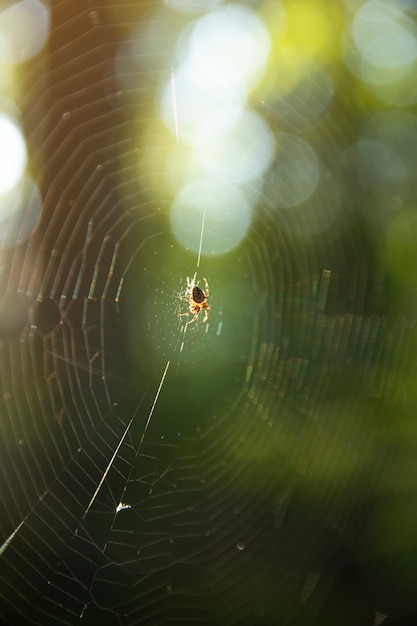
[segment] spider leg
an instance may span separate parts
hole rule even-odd
[[[194,314],[192,319],[187,322],[186,325],[187,326],[192,323],[196,321],[198,317],[199,312],[198,312]]]
[[[189,315],[193,315],[193,317],[187,322],[186,322],[185,326],[187,326],[197,320],[198,316],[200,311],[195,312],[193,311],[188,310],[187,312],[181,313],[178,314],[178,317]]]
[[[203,278],[205,285],[205,297],[208,298],[209,296],[209,286],[206,278]]]
[[[204,316],[203,323],[207,321],[208,320],[210,307],[207,303],[208,302],[204,302],[202,305],[201,310],[204,310]]]

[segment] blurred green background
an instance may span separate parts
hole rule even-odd
[[[192,0],[101,2],[23,0],[0,8],[0,265],[1,480],[0,615],[4,624],[243,624],[374,626],[388,615],[386,624],[405,624],[414,610],[417,561],[417,442],[415,368],[417,301],[416,114],[417,8],[405,0],[271,0],[236,3]],[[209,316],[190,322],[187,278],[209,286]]]

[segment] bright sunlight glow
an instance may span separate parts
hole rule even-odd
[[[0,135],[1,139],[0,146],[0,194],[4,194],[14,187],[21,178],[25,170],[27,158],[27,152],[24,138],[18,126],[6,116],[0,114]]]
[[[44,46],[49,35],[50,21],[48,10],[44,3],[39,0],[22,0],[12,4],[0,11],[0,55],[3,63],[20,63],[28,60],[38,53]]]
[[[245,108],[250,92],[259,80],[265,67],[271,44],[268,30],[256,13],[240,5],[229,5],[207,13],[187,26],[179,37],[177,47],[178,66],[172,68],[161,94],[160,111],[164,123],[175,137],[179,154],[181,144],[185,143],[189,145],[188,163],[183,166],[184,175],[183,186],[171,208],[171,223],[174,234],[180,243],[189,250],[208,255],[222,254],[236,246],[245,236],[252,217],[252,208],[257,195],[248,193],[247,184],[259,182],[270,165],[275,155],[275,140],[267,123],[258,113]],[[201,251],[199,244],[203,221],[205,225],[203,245]]]

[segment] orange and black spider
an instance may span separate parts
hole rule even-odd
[[[197,320],[199,313],[204,310],[204,317],[203,322],[207,321],[209,315],[208,312],[210,308],[207,302],[207,298],[209,297],[209,286],[206,278],[203,279],[205,284],[205,292],[198,285],[198,281],[196,281],[196,274],[191,281],[189,277],[187,277],[187,287],[184,295],[180,298],[188,303],[189,307],[187,311],[178,315],[181,316],[192,314],[194,316],[185,324],[187,326]]]

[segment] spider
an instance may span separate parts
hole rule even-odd
[[[206,301],[209,296],[209,286],[206,278],[203,279],[205,284],[205,292],[198,285],[198,281],[196,281],[196,273],[191,281],[189,277],[187,277],[187,287],[184,295],[180,297],[190,305],[187,311],[183,313],[179,313],[179,316],[182,316],[191,314],[194,316],[185,324],[187,326],[197,320],[200,311],[204,310],[204,317],[203,322],[207,321],[209,315],[208,312],[210,308]]]

